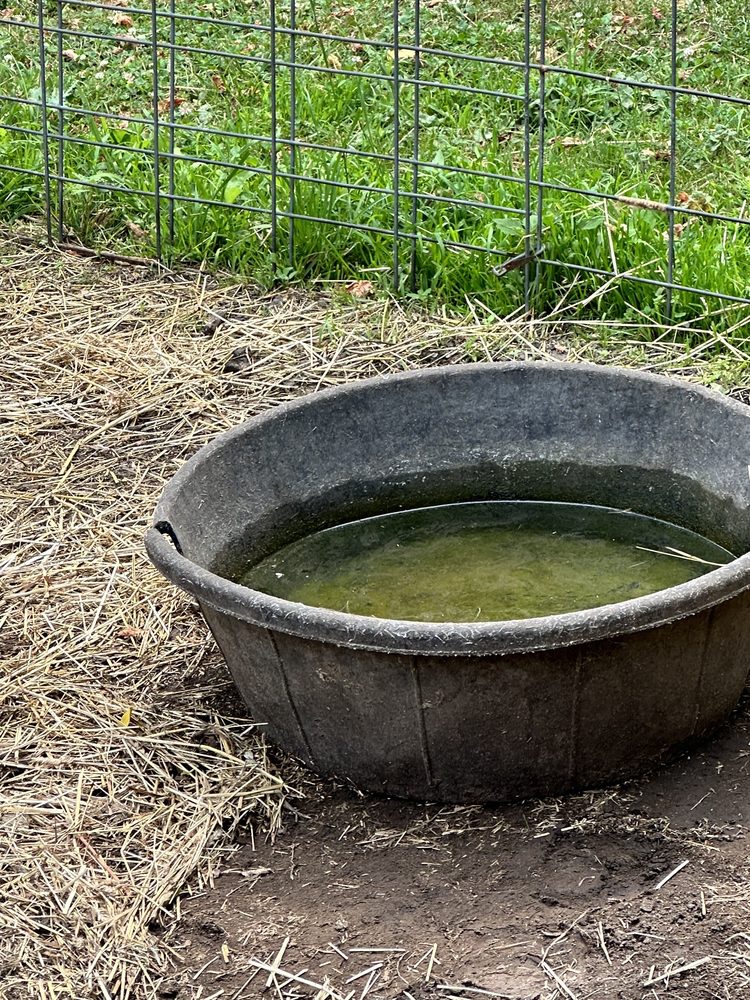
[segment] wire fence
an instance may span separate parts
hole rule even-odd
[[[446,0],[363,4],[366,14],[322,0],[266,0],[264,5],[154,0],[142,5],[121,0],[41,0],[25,9],[0,12],[6,52],[0,73],[0,163],[6,209],[20,215],[33,204],[43,211],[49,238],[151,254],[162,262],[190,255],[277,273],[357,274],[387,271],[399,292],[453,282],[458,286],[506,284],[527,308],[574,276],[586,292],[614,282],[656,299],[659,310],[671,316],[675,298],[750,303],[750,239],[743,192],[726,181],[743,148],[750,151],[745,120],[750,97],[701,85],[712,78],[690,66],[682,0],[669,0],[663,13],[652,8],[654,40],[641,48],[655,58],[632,75],[618,73],[617,59],[576,37],[564,47],[578,12],[572,7],[550,27],[548,3],[523,0],[502,30]],[[619,43],[629,28],[610,19],[606,29]]]

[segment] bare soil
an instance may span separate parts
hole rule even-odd
[[[750,878],[747,831],[750,814],[750,699],[702,750],[631,784],[567,798],[494,807],[427,806],[375,798],[298,772],[305,798],[290,812],[276,843],[248,841],[205,893],[183,901],[177,948],[182,960],[181,978],[204,985],[206,998],[315,997],[341,996],[409,999],[498,996],[515,1000],[673,998],[739,1000],[750,995]],[[255,962],[271,965],[288,937],[275,981]],[[315,986],[287,978],[292,972]]]

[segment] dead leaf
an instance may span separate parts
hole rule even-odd
[[[241,345],[233,349],[229,357],[223,366],[222,371],[225,373],[234,373],[238,374],[253,368],[258,359],[255,353],[246,345]]]
[[[111,21],[117,26],[125,28],[131,28],[134,23],[132,18],[127,14],[118,12],[111,16]]]
[[[225,84],[221,75],[217,73],[211,75],[211,81],[215,88],[222,94],[226,93],[227,88]]]
[[[658,22],[663,21],[665,16],[662,11],[655,7],[652,7],[652,15],[654,19]]]
[[[72,62],[78,62],[79,57],[75,51],[71,49],[67,49],[62,52],[63,57],[65,61]]]
[[[131,721],[132,714],[132,710],[130,706],[128,706],[123,713],[119,721],[119,726],[124,727],[128,727]]]
[[[166,98],[159,102],[159,110],[163,112],[169,112],[170,107],[177,108],[184,104],[187,99],[176,95],[171,102],[169,98]]]
[[[691,197],[686,191],[682,191],[678,193],[676,200],[678,204],[689,204]]]
[[[654,150],[646,148],[642,151],[642,155],[646,158],[655,160],[661,162],[669,162],[671,159],[671,152],[668,150]]]
[[[682,223],[676,223],[674,227],[674,235],[675,239],[679,239],[691,223],[692,219]],[[669,230],[665,230],[662,234],[664,241],[669,242]]]
[[[117,636],[121,638],[141,638],[143,634],[140,629],[131,626],[127,626],[118,631]]]
[[[374,290],[374,286],[372,282],[368,280],[361,279],[347,283],[345,288],[348,293],[354,297],[359,298],[364,298],[373,294]]]
[[[337,69],[341,69],[342,64],[339,58],[334,54],[332,53],[327,56],[327,64],[330,68]]]
[[[148,231],[136,223],[126,219],[125,225],[132,235],[139,239],[143,239],[147,238],[149,234]]]
[[[414,61],[416,58],[416,54],[415,50],[408,48],[402,48],[397,51],[397,56],[399,61]],[[386,56],[389,61],[393,62],[394,58],[394,54],[393,50],[388,50]]]
[[[585,140],[581,138],[572,136],[559,137],[561,138],[550,140],[553,142],[558,142],[559,145],[564,148],[572,148],[581,146],[585,144]]]
[[[620,34],[630,30],[637,30],[638,27],[637,18],[634,16],[626,14],[614,14],[612,20],[612,22],[619,27]]]

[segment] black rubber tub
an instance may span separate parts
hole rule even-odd
[[[268,737],[322,773],[348,779],[362,789],[401,796],[440,801],[497,801],[591,787],[630,775],[699,739],[732,713],[746,681],[750,651],[750,408],[699,387],[633,371],[586,365],[513,363],[445,367],[363,381],[284,404],[222,435],[199,451],[166,486],[145,542],[151,558],[168,580],[197,598],[254,720],[266,724]],[[559,500],[625,508],[674,522],[707,536],[739,556],[736,560],[695,580],[645,597],[575,613],[526,620],[468,624],[428,624],[353,616],[275,599],[231,582],[227,575],[233,555],[241,548],[260,558],[313,530],[369,515],[440,503],[492,499]]]

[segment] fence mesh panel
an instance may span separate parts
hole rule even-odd
[[[673,314],[674,303],[711,298],[750,304],[750,236],[742,188],[750,131],[743,76],[711,71],[690,46],[699,3],[667,0],[663,9],[634,0],[635,14],[619,14],[606,3],[491,2],[480,6],[455,0],[417,0],[346,7],[346,0],[155,0],[141,4],[117,0],[26,0],[0,12],[0,194],[6,216],[42,210],[50,239],[130,250],[165,261],[190,257],[277,274],[344,276],[387,271],[397,291],[439,286],[503,289],[504,302],[542,306],[575,277],[583,295],[617,282],[636,303],[657,303],[659,313]]]

